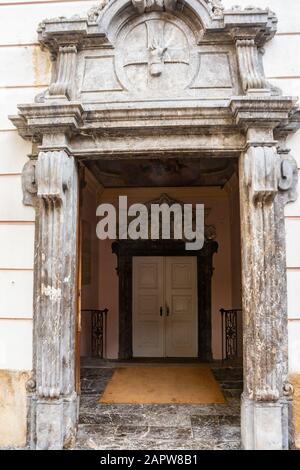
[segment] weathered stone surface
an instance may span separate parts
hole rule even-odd
[[[37,217],[36,222],[35,267],[34,342],[34,365],[33,378],[29,386],[31,412],[30,441],[32,446],[38,449],[59,449],[65,446],[70,446],[74,440],[77,420],[77,399],[75,389],[75,329],[76,307],[76,291],[77,213],[77,189],[78,185],[76,164],[73,157],[68,155],[65,150],[40,152],[35,167],[35,177],[37,189],[35,204]]]
[[[26,392],[25,385],[30,375],[30,371],[12,371],[0,370],[0,381],[1,385],[0,390],[0,407],[1,411],[0,430],[0,448],[11,447],[9,446],[20,447],[24,447],[26,443]]]
[[[292,188],[294,182],[292,177],[286,186],[281,184],[282,172],[282,163],[275,147],[268,142],[269,134],[248,130],[249,139],[247,152],[240,158],[240,192],[243,281],[243,310],[244,388],[242,404],[242,441],[246,449],[287,449],[289,445],[288,440],[288,402],[284,393],[288,375],[287,352],[287,318],[284,232],[284,202],[279,191],[287,191]],[[293,173],[292,168],[286,173]]]

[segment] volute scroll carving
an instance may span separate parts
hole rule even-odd
[[[284,199],[283,203],[291,202],[297,199],[297,191],[298,173],[297,164],[294,158],[290,155],[288,150],[280,154],[275,147],[269,146],[253,146],[249,148],[245,157],[245,179],[252,193],[252,198],[254,203],[263,202],[267,203],[272,202],[278,193]]]
[[[298,194],[297,190],[298,182],[298,166],[296,161],[290,153],[289,149],[279,149],[278,152],[281,158],[280,164],[279,181],[278,185],[280,192],[280,196],[282,199],[284,205],[290,202],[296,201]]]
[[[289,382],[285,382],[283,386],[283,392],[284,396],[288,398],[292,398],[294,393],[294,389],[293,385]]]
[[[99,19],[102,12],[102,11],[109,2],[109,0],[101,0],[97,2],[97,5],[96,5],[89,10],[87,14],[88,21],[93,22],[91,23],[96,23]]]
[[[65,155],[65,152],[57,151],[51,151],[49,152],[40,152],[36,169],[38,185],[37,193],[38,197],[51,200],[62,201],[64,196],[65,191],[70,187],[70,167],[71,159]]]
[[[34,393],[36,390],[36,381],[34,376],[31,376],[27,381],[25,385],[26,391],[29,393]]]
[[[270,94],[270,88],[263,74],[258,52],[258,49],[254,38],[248,38],[244,39],[237,39],[236,44],[239,69],[244,93],[259,93]]]
[[[37,196],[37,192],[36,169],[36,159],[30,159],[24,166],[22,172],[22,182],[23,200],[23,204],[27,206],[34,206],[36,202]]]
[[[261,202],[268,203],[272,203],[278,191],[279,173],[279,157],[274,147],[264,146],[250,146],[245,156],[244,167],[245,181],[251,192],[251,196],[255,205]]]
[[[57,61],[57,74],[56,81],[50,84],[49,91],[49,97],[56,96],[54,97],[60,96],[68,99],[69,101],[72,97],[72,89],[75,71],[76,63],[76,59],[77,49],[76,45],[67,45],[65,46],[60,46],[59,49]]]

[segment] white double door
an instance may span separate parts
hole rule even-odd
[[[197,357],[198,351],[197,342],[197,261],[196,257],[147,257],[133,257],[133,357]]]

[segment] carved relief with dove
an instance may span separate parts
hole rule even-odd
[[[186,88],[190,77],[189,70],[191,59],[190,48],[188,39],[183,29],[169,18],[164,18],[158,15],[154,12],[134,25],[127,34],[123,43],[122,64],[127,78],[130,84],[136,90],[140,91],[148,89],[157,90],[165,93],[168,89],[173,90]]]

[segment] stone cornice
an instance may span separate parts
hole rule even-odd
[[[245,129],[253,127],[259,128],[259,127],[275,129],[276,127],[281,126],[286,127],[293,114],[298,112],[298,108],[296,106],[296,99],[292,97],[286,97],[282,96],[278,97],[272,96],[240,96],[236,97],[233,97],[230,102],[230,107],[236,123],[240,128]],[[294,128],[290,130],[293,131],[297,129],[296,122]]]
[[[101,105],[95,105],[94,109],[90,109],[79,102],[68,101],[59,103],[50,102],[19,105],[19,114],[9,118],[17,128],[21,136],[25,139],[41,140],[43,134],[59,133],[91,135],[98,132],[102,133],[108,131],[114,133],[127,132],[139,134],[146,132],[153,133],[155,129],[176,130],[179,134],[188,128],[198,132],[234,132],[243,131],[251,127],[260,127],[277,129],[286,134],[295,132],[300,126],[300,111],[295,105],[295,99],[290,97],[254,96],[238,96],[232,98],[225,106],[217,103],[213,106],[208,106],[202,103],[181,107],[162,106],[162,102],[152,103],[151,108],[134,108],[121,104],[109,110]]]
[[[82,124],[82,119],[83,109],[81,103],[77,102],[68,102],[64,103],[38,103],[18,105],[19,113],[17,116],[9,116],[10,119],[17,128],[20,134],[24,138],[33,138],[36,140],[41,140],[43,134],[47,134],[64,133],[71,134],[77,131]]]

